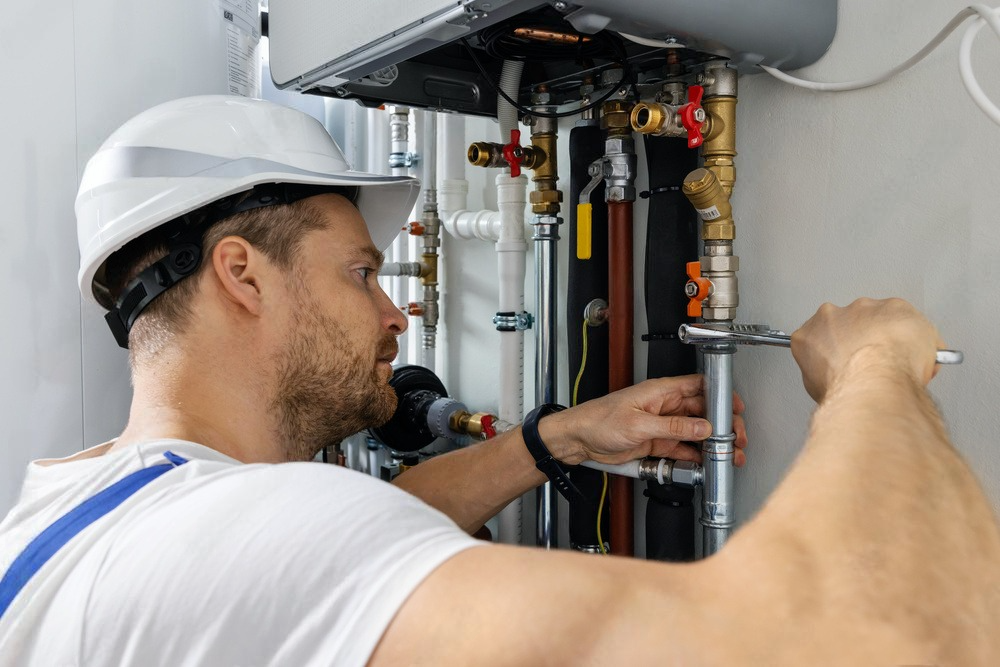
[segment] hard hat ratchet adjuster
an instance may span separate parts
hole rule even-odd
[[[129,332],[136,319],[145,307],[164,291],[196,271],[201,262],[202,250],[200,243],[190,242],[181,242],[171,247],[170,253],[142,271],[127,286],[113,308],[104,316],[119,346],[127,350]]]

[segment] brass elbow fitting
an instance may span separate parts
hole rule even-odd
[[[684,180],[682,190],[694,206],[703,222],[703,241],[732,241],[735,237],[735,228],[729,196],[718,179],[715,173],[705,168],[700,168],[691,172]]]

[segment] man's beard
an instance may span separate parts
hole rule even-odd
[[[277,395],[272,399],[271,412],[276,419],[278,436],[287,461],[312,460],[320,450],[366,428],[380,425],[389,420],[396,408],[397,400],[393,390],[381,376],[381,372],[371,357],[349,346],[343,326],[323,315],[313,305],[300,302],[294,328],[289,333],[290,340],[277,360]],[[394,335],[386,335],[377,348],[376,358],[396,353],[397,347]]]

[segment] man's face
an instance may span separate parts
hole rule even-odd
[[[309,200],[330,222],[328,228],[306,234],[294,267],[287,272],[287,326],[282,343],[276,346],[277,392],[271,405],[288,460],[310,460],[321,449],[367,427],[379,425],[388,420],[396,408],[396,397],[387,380],[392,376],[391,362],[397,352],[396,337],[406,329],[406,319],[376,282],[382,254],[375,249],[359,212],[345,199],[336,195],[322,195]]]

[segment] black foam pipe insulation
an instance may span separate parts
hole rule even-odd
[[[680,342],[676,335],[680,324],[694,320],[687,317],[687,298],[683,290],[687,281],[686,264],[699,258],[698,217],[693,207],[681,191],[681,186],[686,175],[698,167],[698,152],[688,148],[685,138],[644,137],[649,180],[647,229],[644,285],[648,331],[643,337],[648,347],[647,374],[649,378],[691,374],[697,371],[696,349]],[[666,561],[691,561],[695,559],[695,519],[694,490],[661,485],[648,481],[645,494],[648,499],[645,520],[647,558]]]
[[[570,132],[570,144],[569,252],[565,328],[568,339],[568,374],[571,393],[581,364],[584,312],[588,303],[597,298],[608,300],[608,225],[603,182],[591,193],[592,211],[592,254],[589,260],[577,259],[577,223],[576,206],[580,193],[589,182],[588,166],[604,154],[604,133],[597,124],[583,121]],[[602,473],[585,467],[575,467],[568,474],[590,503],[571,503],[569,515],[570,544],[575,548],[592,550],[597,548],[597,510],[603,483]],[[578,403],[607,394],[608,383],[608,329],[606,325],[588,328],[588,351],[585,370],[579,386]],[[609,539],[608,501],[605,497],[601,534],[604,540]]]

